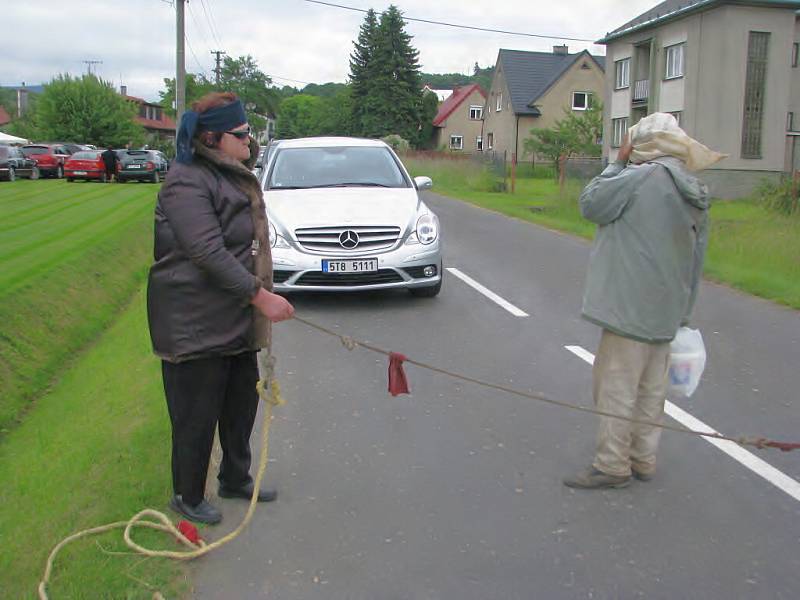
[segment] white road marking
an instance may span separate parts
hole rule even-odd
[[[490,290],[456,268],[447,267],[447,271],[451,273],[506,310],[516,317],[528,317],[529,315],[520,309]]]
[[[800,502],[800,483],[782,472],[737,444],[733,442],[711,438],[702,438],[706,441],[715,446],[749,469],[792,497]],[[717,431],[671,402],[665,401],[665,413],[681,424],[690,429],[707,433],[718,433]],[[565,346],[565,348],[589,364],[594,364],[594,355],[580,346]]]

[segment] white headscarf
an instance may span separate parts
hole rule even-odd
[[[701,171],[729,156],[711,150],[704,145],[688,136],[678,125],[676,118],[672,115],[667,113],[654,113],[645,117],[629,129],[630,140],[633,146],[630,158],[633,163],[641,163],[665,156],[671,156],[682,160],[690,171]]]

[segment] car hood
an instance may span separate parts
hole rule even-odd
[[[360,187],[356,188],[319,188],[299,190],[268,190],[264,196],[268,215],[272,222],[290,232],[298,228],[326,226],[357,225],[393,225],[404,229],[416,214],[419,202],[416,190],[412,188],[393,188]]]

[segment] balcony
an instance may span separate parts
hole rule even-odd
[[[634,82],[633,94],[632,98],[632,102],[637,103],[646,103],[649,98],[650,83],[648,78],[643,80],[639,80]]]

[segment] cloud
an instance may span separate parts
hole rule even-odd
[[[92,69],[106,80],[127,85],[130,94],[156,100],[164,78],[175,76],[175,10],[162,0],[138,0],[134,3],[104,0],[82,0],[67,7],[64,3],[39,0],[35,2],[13,2],[4,12],[4,52],[0,54],[0,85],[36,84],[46,82],[59,73],[78,75],[87,71],[85,60],[103,60]],[[277,77],[309,82],[346,81],[352,45],[365,14],[312,4],[301,0],[193,0],[186,5],[186,67],[188,72],[203,72],[211,78],[214,64],[211,50],[225,50],[229,56],[253,55],[263,71],[275,77],[275,84],[303,86]],[[395,4],[409,17],[514,31],[596,39],[655,5],[655,0],[566,0],[550,3],[521,0],[493,0],[489,11],[485,2],[458,0],[395,0]],[[482,66],[494,65],[499,48],[546,51],[559,41],[488,33],[413,22],[407,25],[425,72],[469,72],[476,61]],[[340,4],[379,11],[386,9],[390,2],[376,3],[369,0],[336,0]],[[604,47],[582,42],[565,42],[575,51],[586,48],[596,54],[604,54]]]

